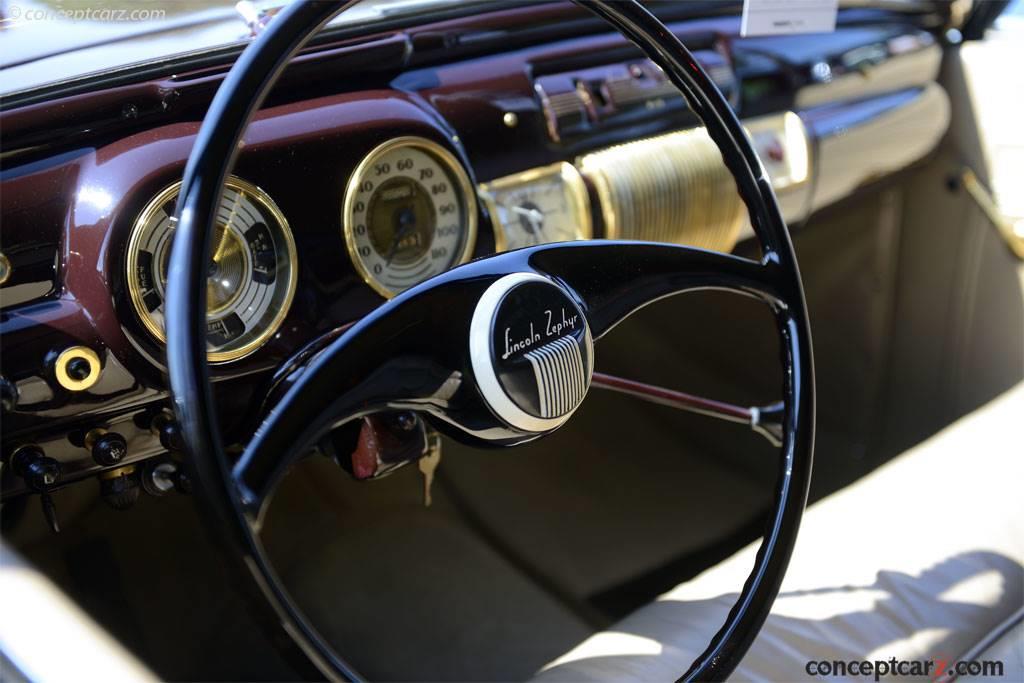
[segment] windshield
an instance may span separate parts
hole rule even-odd
[[[178,26],[198,25],[220,18],[227,18],[234,12],[232,0],[216,0],[209,2],[198,0],[175,0],[171,2],[138,3],[83,0],[68,2],[37,0],[14,0],[1,3],[4,29],[0,36],[3,46],[0,56],[0,65],[6,67],[25,63],[62,52]]]
[[[243,44],[251,39],[250,22],[261,12],[273,12],[288,0],[260,0],[241,2],[227,0],[0,0],[0,97],[39,91],[44,86],[87,77],[115,77],[118,73],[185,55]],[[446,9],[468,14],[484,6],[499,4],[502,0],[362,0],[331,22],[331,26],[369,25],[389,20],[414,21],[417,17]],[[887,0],[886,7],[917,6],[920,0]],[[869,5],[879,0],[841,0],[843,6]],[[1020,14],[1021,1],[1015,0],[1012,12]]]
[[[51,83],[167,58],[172,56],[245,42],[250,39],[250,29],[238,5],[248,5],[250,16],[262,11],[272,11],[286,3],[277,0],[237,3],[233,0],[157,0],[149,2],[126,0],[0,0],[0,94],[7,94]],[[349,25],[412,16],[444,6],[474,5],[464,0],[364,0],[336,18],[332,25]]]

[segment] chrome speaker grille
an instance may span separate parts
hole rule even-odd
[[[735,244],[742,224],[743,206],[734,181],[714,143],[702,127],[623,144],[585,155],[576,161],[581,173],[593,186],[597,194],[607,237],[680,244],[721,251],[730,251]]]

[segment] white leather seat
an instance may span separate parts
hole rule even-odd
[[[1024,383],[851,486],[812,506],[806,513],[791,565],[769,619],[733,677],[738,680],[809,680],[807,662],[842,660],[953,660],[984,651],[996,637],[1011,633],[1003,679],[1023,681],[1020,629],[1014,644],[1012,627],[1024,613]],[[675,680],[704,648],[723,621],[753,563],[754,544],[583,643],[541,670],[537,681],[574,681]],[[844,680],[842,675],[816,678]]]

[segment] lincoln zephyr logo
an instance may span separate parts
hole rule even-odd
[[[494,412],[512,426],[523,431],[540,433],[555,428],[567,419],[583,400],[588,389],[593,366],[593,343],[583,311],[567,291],[540,275],[521,273],[506,276],[490,286],[482,296],[471,325],[471,358],[476,379],[482,395]]]
[[[525,336],[513,342],[512,328],[507,326],[504,333],[505,347],[501,359],[506,360],[514,353],[533,347],[547,339],[560,336],[563,331],[576,329],[580,322],[580,318],[578,314],[567,315],[564,306],[560,310],[560,320],[554,321],[552,309],[548,309],[544,311],[546,322],[543,327],[544,337],[537,331],[533,322],[529,323],[529,333]]]

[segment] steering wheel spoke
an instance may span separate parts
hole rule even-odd
[[[256,519],[282,475],[330,429],[373,412],[408,409],[439,414],[456,401],[464,382],[464,353],[444,340],[457,336],[472,308],[466,308],[482,283],[449,281],[411,291],[384,305],[341,334],[301,366],[291,369],[295,378],[288,390],[268,411],[232,471],[240,497]]]
[[[681,293],[706,289],[726,290],[762,299],[773,305],[781,305],[782,300],[773,265],[723,253],[676,245],[622,241],[572,243],[537,249],[530,255],[530,265],[537,270],[565,283],[583,302],[594,338],[599,339],[621,321],[641,308],[666,297]]]
[[[656,300],[684,292],[716,287],[777,302],[765,266],[752,260],[680,246],[610,241],[543,245],[482,259],[428,281],[385,304],[339,336],[297,370],[291,387],[267,414],[232,471],[241,498],[257,520],[268,497],[286,471],[330,429],[375,411],[407,409],[426,413],[471,443],[509,445],[529,440],[560,427],[584,399],[594,369],[592,342],[631,314]]]

